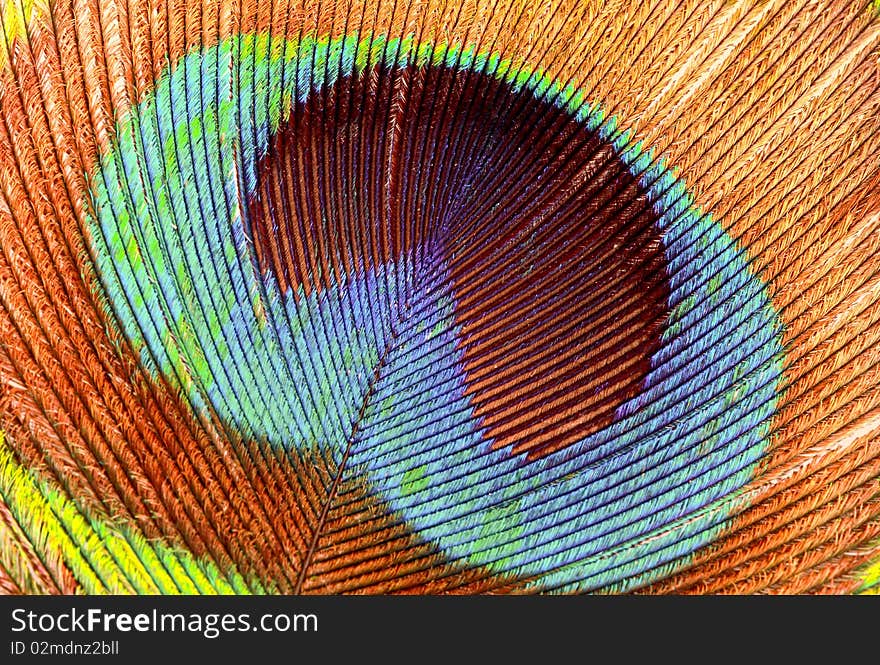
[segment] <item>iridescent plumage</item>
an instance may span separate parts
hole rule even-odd
[[[0,236],[0,378],[0,581],[8,592],[664,592],[851,591],[875,589],[880,531],[876,345],[880,156],[877,67],[880,26],[874,8],[851,3],[703,2],[641,6],[583,2],[374,4],[329,10],[284,4],[133,7],[111,1],[74,4],[8,2],[2,17],[6,48],[0,52]]]

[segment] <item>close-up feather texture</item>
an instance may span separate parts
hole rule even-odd
[[[410,593],[870,594],[880,592],[880,8],[876,0],[545,0],[0,0],[0,591],[7,594]]]

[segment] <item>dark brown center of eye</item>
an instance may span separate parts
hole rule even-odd
[[[468,393],[481,427],[493,444],[533,458],[563,448],[612,423],[619,406],[640,392],[668,314],[669,287],[664,251],[653,210],[639,184],[608,143],[551,103],[485,74],[439,67],[375,70],[337,81],[298,105],[274,135],[259,166],[260,186],[250,202],[251,233],[261,271],[274,277],[283,292],[310,294],[393,261],[453,299]]]

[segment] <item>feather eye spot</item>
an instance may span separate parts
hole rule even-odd
[[[356,37],[274,44],[267,35],[243,35],[182,58],[117,128],[117,142],[91,180],[95,217],[91,237],[103,293],[144,368],[175,388],[195,414],[242,440],[320,459],[332,497],[353,483],[448,561],[541,587],[574,590],[632,584],[714,538],[767,446],[768,423],[776,409],[782,362],[779,317],[744,252],[711,215],[699,209],[685,184],[615,116],[542,73],[469,48],[417,45],[412,40]],[[302,554],[308,569],[318,540]]]

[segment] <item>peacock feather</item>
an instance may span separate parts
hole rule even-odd
[[[7,593],[485,593],[489,592],[872,593],[880,585],[880,5],[846,0],[659,0],[647,3],[582,0],[362,0],[352,3],[202,0],[0,0],[0,589]]]

